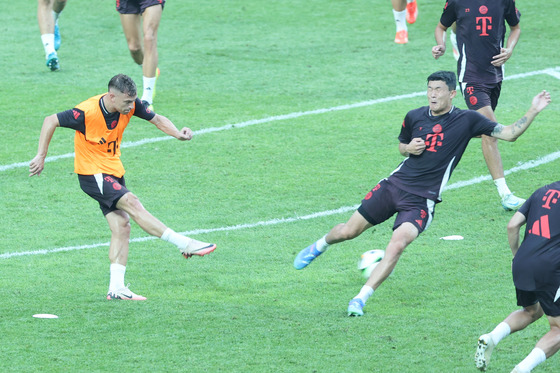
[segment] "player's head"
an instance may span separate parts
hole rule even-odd
[[[456,76],[454,72],[450,71],[438,71],[434,73],[433,73],[427,78],[427,82],[436,81],[441,81],[445,82],[448,87],[450,92],[451,91],[456,90]]]
[[[110,105],[107,109],[112,112],[117,111],[123,114],[128,114],[134,107],[134,103],[137,97],[137,90],[136,85],[132,79],[126,75],[122,74],[117,74],[109,81],[108,88],[108,94]]]
[[[456,82],[455,73],[448,71],[439,71],[430,75],[427,80],[427,95],[429,102],[429,106],[432,114],[436,116],[442,115],[447,113],[453,108],[452,101],[456,94]]]
[[[122,93],[126,94],[130,96],[137,96],[137,90],[136,85],[132,79],[126,75],[122,74],[118,74],[111,78],[108,84],[108,91],[115,90]]]

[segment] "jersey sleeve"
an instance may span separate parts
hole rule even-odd
[[[77,108],[67,110],[56,114],[61,127],[70,128],[85,134],[85,116],[84,111]]]
[[[515,26],[519,24],[520,20],[521,14],[517,8],[516,8],[514,0],[509,0],[506,8],[505,11],[504,17],[509,26]]]
[[[139,98],[136,98],[135,103],[134,116],[135,116],[148,121],[152,120],[155,117],[156,113],[148,109],[146,109]]]
[[[408,144],[412,139],[412,124],[411,122],[409,112],[405,117],[402,124],[400,133],[398,137],[399,142],[401,143]]]
[[[535,193],[533,193],[530,198],[527,199],[524,203],[518,210],[518,211],[526,217],[527,217],[530,209],[531,203],[534,199]]]
[[[456,20],[455,1],[451,0],[447,1],[444,7],[442,14],[440,18],[440,23],[444,26],[448,28],[453,24]]]
[[[498,123],[494,122],[483,115],[475,111],[470,110],[465,112],[471,116],[471,120],[473,124],[471,128],[472,128],[472,138],[480,135],[485,135],[490,136],[494,130]]]

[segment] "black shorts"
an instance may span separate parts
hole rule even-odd
[[[161,5],[163,10],[165,0],[116,0],[116,10],[121,14],[140,14],[144,13],[145,9],[152,6],[157,5]]]
[[[517,305],[523,307],[527,307],[535,304],[539,302],[546,316],[555,317],[560,316],[560,288],[556,291],[552,290],[548,291],[527,291],[516,288]]]
[[[433,218],[435,202],[425,198],[409,193],[398,188],[385,179],[383,179],[366,195],[357,211],[372,225],[376,225],[381,223],[398,213],[393,226],[393,231],[405,222],[409,222],[417,227],[419,234],[428,228]]]
[[[116,205],[120,198],[130,191],[125,186],[124,177],[118,178],[107,174],[83,175],[78,174],[78,178],[80,183],[81,188],[84,192],[97,201],[104,215],[106,215],[111,212],[117,210]]]
[[[491,106],[493,111],[496,109],[500,95],[501,89],[501,82],[493,84],[465,83],[460,84],[463,97],[464,97],[467,107],[471,110],[477,110],[486,106]]]

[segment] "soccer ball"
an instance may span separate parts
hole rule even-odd
[[[361,272],[363,277],[369,278],[373,270],[379,263],[383,259],[385,252],[384,250],[370,250],[363,253],[358,263],[358,268]]]

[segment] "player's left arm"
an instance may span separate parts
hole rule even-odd
[[[491,133],[490,136],[507,141],[514,141],[525,132],[535,118],[551,101],[550,94],[544,90],[534,97],[530,108],[525,115],[512,124],[507,126],[497,124]]]
[[[193,135],[191,128],[184,127],[179,131],[173,122],[163,115],[155,114],[155,116],[149,121],[153,124],[160,130],[165,133],[182,141],[191,140]]]
[[[526,216],[519,212],[516,212],[512,217],[509,222],[507,226],[508,241],[514,257],[519,249],[520,243],[520,230],[522,226],[526,224]]]
[[[499,67],[503,65],[512,55],[515,47],[520,37],[521,33],[519,22],[516,26],[510,26],[510,33],[507,40],[505,48],[501,48],[500,54],[493,56],[493,60],[491,61],[492,65]]]

